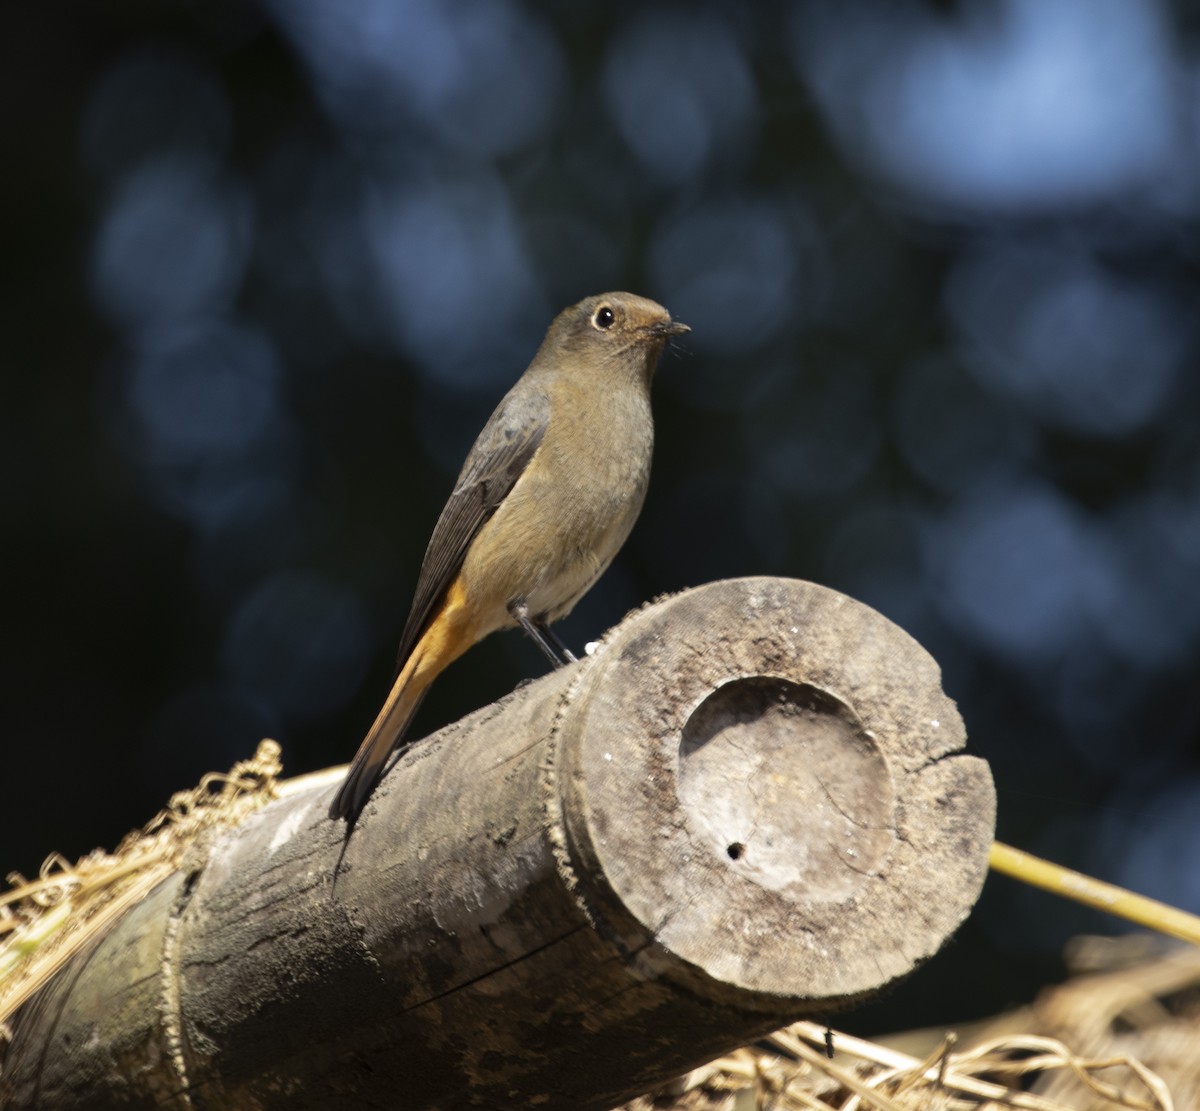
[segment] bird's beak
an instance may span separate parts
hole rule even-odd
[[[682,335],[691,331],[689,326],[680,322],[669,320],[653,323],[645,330],[658,337],[668,338]]]

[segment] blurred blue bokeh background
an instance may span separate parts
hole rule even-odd
[[[466,449],[559,308],[595,291],[625,287],[660,299],[694,331],[658,373],[656,470],[644,516],[617,564],[560,630],[579,645],[655,594],[724,576],[769,573],[822,581],[877,606],[931,649],[1000,788],[1000,835],[1019,846],[1200,911],[1200,11],[1144,0],[993,0],[979,3],[607,4],[409,0],[183,0],[166,4],[24,8],[0,70],[5,135],[2,498],[6,562],[3,866],[31,872],[53,848],[73,857],[147,820],[173,791],[250,754],[262,734],[280,738],[292,774],[348,759],[382,699],[424,544]],[[1121,927],[996,879],[956,945],[890,998],[845,1020],[854,1029],[952,1022],[1024,1000],[1059,971],[1059,950],[1071,932]],[[435,687],[416,726],[426,733],[544,670],[537,649],[513,633],[488,640]]]

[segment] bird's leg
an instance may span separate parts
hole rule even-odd
[[[556,668],[572,662],[576,662],[576,658],[544,621],[536,621],[529,616],[527,605],[522,600],[509,604],[509,613],[538,646]]]
[[[572,663],[577,662],[577,658],[550,626],[548,622],[542,621],[532,622],[541,635],[548,641],[564,663]]]

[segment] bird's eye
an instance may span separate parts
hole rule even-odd
[[[613,309],[607,305],[602,305],[595,312],[592,318],[593,326],[600,330],[606,330],[612,327],[616,319]]]

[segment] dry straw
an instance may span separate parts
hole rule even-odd
[[[626,1111],[854,1111],[954,1111],[983,1108],[1015,1108],[1024,1111],[1078,1111],[1079,1107],[1173,1111],[1173,1101],[1164,1081],[1139,1062],[1123,1055],[1095,1061],[1078,1056],[1056,1039],[1024,1035],[992,1039],[959,1053],[952,1034],[924,1060],[805,1021],[771,1034],[759,1047],[747,1047],[692,1072],[664,1092],[627,1103]],[[1070,1103],[1037,1095],[1027,1089],[1057,1072],[1076,1080]],[[831,1060],[826,1053],[831,1044],[836,1052]]]
[[[8,877],[12,889],[0,895],[0,1025],[4,1022],[75,954],[104,935],[107,928],[182,864],[190,851],[198,851],[214,830],[232,827],[277,795],[281,750],[276,741],[261,740],[253,759],[237,763],[228,774],[210,773],[195,788],[175,794],[165,808],[141,830],[127,835],[113,854],[97,850],[72,865],[57,853],[48,857],[34,881],[12,872]]]

